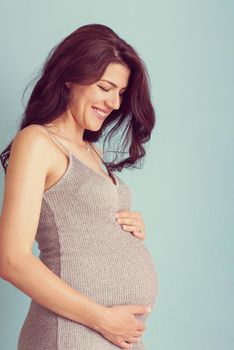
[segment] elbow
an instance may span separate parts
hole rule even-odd
[[[16,271],[19,271],[19,264],[20,266],[23,260],[23,256],[13,255],[15,256],[10,255],[12,256],[1,256],[0,261],[0,277],[5,280],[10,281],[11,279],[12,274],[15,274]]]
[[[0,268],[0,278],[7,280],[8,270],[8,268],[6,264],[2,262],[1,261]]]
[[[7,280],[9,275],[10,275],[10,271],[13,267],[14,269],[15,263],[12,259],[4,257],[5,258],[1,257],[0,266],[0,277],[3,279]]]

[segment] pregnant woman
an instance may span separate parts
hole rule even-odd
[[[120,171],[125,167],[132,167],[146,154],[142,144],[148,141],[155,123],[155,115],[150,99],[146,67],[135,50],[106,25],[91,24],[80,27],[66,38],[51,51],[28,101],[18,132],[13,140],[1,154],[1,161],[5,171],[5,185],[0,227],[0,268],[1,276],[29,296],[31,303],[18,339],[18,350],[84,350],[145,349],[142,339],[149,307],[153,308],[156,302],[159,286],[156,268],[150,255],[143,243],[144,225],[140,213],[131,211],[132,195],[130,188],[114,171]],[[114,143],[108,147],[108,152],[115,152],[115,160],[104,161],[103,152],[94,144],[105,135]],[[39,259],[32,254],[33,239],[37,241],[40,253]]]

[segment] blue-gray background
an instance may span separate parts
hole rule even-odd
[[[147,232],[145,243],[152,255],[158,270],[160,285],[158,303],[148,319],[144,338],[147,350],[229,350],[234,348],[233,317],[234,306],[233,251],[234,147],[234,50],[233,46],[234,24],[234,2],[225,0],[183,1],[162,0],[158,1],[109,1],[54,1],[49,0],[33,1],[1,1],[0,21],[1,25],[1,64],[0,145],[2,150],[15,134],[17,124],[23,111],[21,100],[24,87],[37,73],[50,49],[79,26],[90,23],[101,23],[109,26],[136,48],[147,65],[151,80],[152,97],[157,116],[157,125],[147,146],[147,154],[142,170],[126,171],[119,175],[130,185],[134,193],[134,210],[140,211],[145,221]],[[1,280],[0,317],[0,350],[15,350],[19,332],[26,314],[30,299],[6,281]],[[3,170],[1,169],[1,197],[3,188]],[[38,254],[36,244],[34,254]]]

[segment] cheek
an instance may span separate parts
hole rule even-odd
[[[99,87],[95,86],[91,88],[87,91],[86,97],[87,101],[89,101],[91,105],[94,105],[99,103],[103,101],[105,97],[104,93],[103,92]]]
[[[77,90],[75,91],[73,95],[73,99],[71,103],[71,108],[75,113],[77,115],[82,114],[86,112],[90,113],[92,111],[91,107],[99,104],[103,101],[104,97],[102,92],[100,88],[98,91],[97,87],[93,86],[88,86],[90,87],[79,87],[79,91]]]

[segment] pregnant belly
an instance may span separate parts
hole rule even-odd
[[[66,246],[61,255],[61,278],[75,289],[84,294],[96,302],[105,306],[112,306],[128,304],[134,304],[154,306],[158,292],[158,278],[156,268],[150,255],[142,240],[134,236],[129,232],[123,231],[119,224],[113,224],[113,228],[109,226],[100,228],[95,227],[87,233],[79,233],[79,238],[71,244],[70,248]]]

